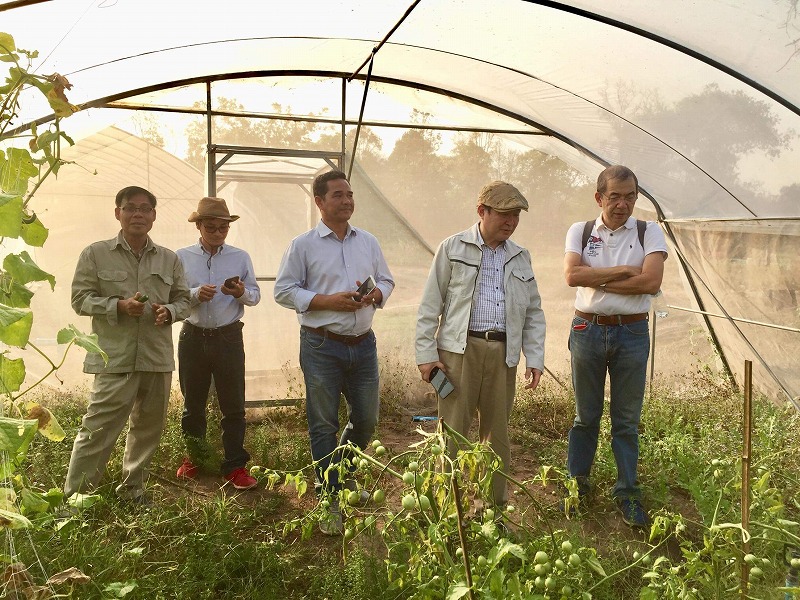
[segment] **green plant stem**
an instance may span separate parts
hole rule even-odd
[[[42,383],[45,379],[58,370],[64,363],[66,359],[67,353],[74,342],[70,341],[65,350],[61,360],[57,365],[40,349],[36,345],[29,341],[28,345],[42,356],[51,366],[50,370],[38,380],[16,396],[14,398],[15,401]]]
[[[671,533],[665,537],[655,546],[651,547],[648,551],[633,562],[606,576],[592,586],[586,591],[590,592],[604,583],[625,572],[642,562],[645,556],[648,556],[665,544],[668,540],[675,536]]]

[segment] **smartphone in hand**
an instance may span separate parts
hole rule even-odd
[[[225,280],[223,286],[229,289],[235,288],[235,284],[239,282],[239,276],[234,276]]]
[[[355,300],[360,302],[362,298],[372,292],[376,288],[376,283],[373,277],[369,276],[358,288],[356,291],[356,295]]]
[[[454,389],[454,387],[448,379],[443,371],[437,367],[434,367],[430,374],[430,382],[436,391],[439,397],[442,399],[446,398]]]

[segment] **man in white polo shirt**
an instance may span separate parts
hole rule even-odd
[[[638,456],[638,430],[645,388],[649,343],[648,317],[651,296],[660,290],[667,248],[663,233],[657,223],[638,221],[631,216],[638,196],[638,181],[634,173],[626,167],[617,165],[606,168],[598,178],[595,199],[602,212],[595,222],[573,224],[567,233],[565,255],[565,277],[569,286],[578,288],[569,342],[577,414],[570,432],[567,465],[570,476],[577,480],[580,504],[586,504],[590,490],[589,477],[596,452],[603,408],[606,373],[611,377],[610,406],[612,445],[618,472],[617,481],[612,494],[625,522],[633,527],[647,527],[649,518],[642,505],[637,478]]]

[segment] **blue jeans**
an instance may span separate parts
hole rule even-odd
[[[611,392],[610,407],[612,446],[618,473],[613,497],[640,497],[637,479],[639,449],[638,431],[643,401],[650,344],[649,339],[648,321],[644,320],[624,325],[609,326],[597,325],[577,316],[573,319],[569,342],[571,356],[572,378],[576,401],[576,416],[569,434],[567,468],[572,477],[589,477],[597,448],[601,417],[603,413],[606,372],[610,375]]]
[[[226,474],[245,465],[251,457],[243,446],[246,428],[245,411],[245,357],[242,333],[243,324],[239,322],[213,336],[203,336],[201,331],[185,324],[180,334],[178,349],[180,387],[185,400],[181,424],[190,457],[195,461],[204,460],[207,449],[204,443],[207,427],[206,410],[212,374],[222,417],[221,423],[224,458],[221,467],[221,473]]]
[[[379,413],[379,379],[376,340],[373,331],[358,345],[349,345],[319,335],[301,328],[300,361],[306,388],[306,408],[312,457],[317,464],[316,475],[326,491],[338,491],[341,487],[337,471],[332,470],[326,474],[328,467],[339,462],[343,456],[333,456],[335,448],[348,442],[362,449],[369,443],[378,421]],[[349,420],[337,442],[340,400],[342,393],[347,401]]]

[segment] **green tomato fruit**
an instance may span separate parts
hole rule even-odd
[[[354,490],[347,493],[347,503],[351,506],[356,506],[360,501],[360,493]]]
[[[549,570],[546,568],[545,564],[538,564],[534,565],[534,570],[536,574],[540,576],[544,576],[548,574]]]
[[[478,565],[481,567],[485,567],[488,563],[488,562],[485,556],[482,555],[478,557]]]
[[[377,519],[374,515],[370,515],[365,518],[364,522],[365,526],[366,527],[370,529],[374,526],[377,520]]]
[[[416,501],[415,497],[411,494],[405,494],[402,499],[402,505],[404,509],[410,511],[414,509],[416,505]]]
[[[432,455],[437,456],[441,454],[442,452],[442,447],[437,444],[435,444],[430,447],[430,451]]]
[[[541,550],[536,552],[534,559],[535,562],[539,564],[543,564],[548,562],[549,558],[548,554],[544,551],[541,551]]]
[[[330,507],[330,502],[327,500],[323,500],[321,503],[322,508],[326,509]]]
[[[550,590],[554,590],[557,587],[558,583],[555,579],[551,577],[547,577],[545,580],[545,585],[546,589]]]
[[[634,551],[632,556],[635,561],[637,561],[639,560],[641,556],[640,552],[636,551]]]
[[[763,575],[763,570],[759,567],[755,566],[750,569],[750,575],[755,578],[757,578]]]
[[[572,543],[568,540],[564,540],[566,541],[562,542],[561,547],[562,551],[568,554],[572,552],[573,548],[573,547]]]
[[[379,445],[375,448],[374,452],[377,457],[380,457],[386,454],[386,449],[383,445]]]
[[[344,537],[345,541],[349,541],[350,540],[355,536],[355,531],[351,528],[346,528],[344,532]]]
[[[374,503],[378,505],[383,504],[383,503],[385,499],[385,492],[381,489],[376,489],[373,494],[373,499]]]
[[[647,554],[642,557],[642,563],[645,565],[649,565],[652,563],[652,559],[650,555],[648,554]]]
[[[572,593],[573,591],[571,586],[567,585],[566,585],[562,587],[561,592],[563,595],[569,597]]]
[[[495,511],[492,509],[487,509],[484,513],[484,520],[487,521],[492,521],[495,517]]]
[[[407,471],[402,475],[403,482],[407,485],[413,485],[415,481],[415,475],[413,472]]]
[[[563,560],[559,558],[554,561],[555,568],[559,570],[563,570],[566,568],[566,564]]]
[[[568,561],[571,566],[576,567],[580,566],[582,560],[581,558],[578,554],[572,553],[569,558]]]
[[[419,505],[422,511],[423,510],[427,510],[430,508],[431,504],[429,498],[425,495],[420,495],[418,499]]]
[[[791,566],[791,567],[796,569],[800,568],[800,558],[792,558],[790,562]]]
[[[417,461],[411,461],[408,466],[408,470],[412,472],[416,472],[419,468],[419,465]]]
[[[592,600],[592,596],[591,593],[587,592],[582,592],[581,596],[582,600]]]
[[[534,582],[535,586],[539,589],[544,589],[545,585],[545,581],[543,577],[539,576],[537,576]]]
[[[515,512],[515,507],[516,506],[508,504],[506,508],[506,512],[510,514]]]
[[[462,557],[463,555],[463,551],[462,547],[459,546],[456,550],[455,553],[457,557]]]
[[[711,461],[711,465],[716,467],[717,465],[718,467],[721,463],[720,459],[716,459],[716,458]]]
[[[250,475],[255,477],[262,473],[262,467],[260,466],[251,466],[249,470]]]
[[[375,449],[382,445],[382,444],[379,439],[375,439],[372,443],[372,448]]]
[[[368,468],[369,466],[369,462],[365,459],[363,458],[359,460],[359,468],[364,470]]]
[[[749,564],[753,564],[757,559],[754,554],[746,554],[744,557],[744,561]]]

